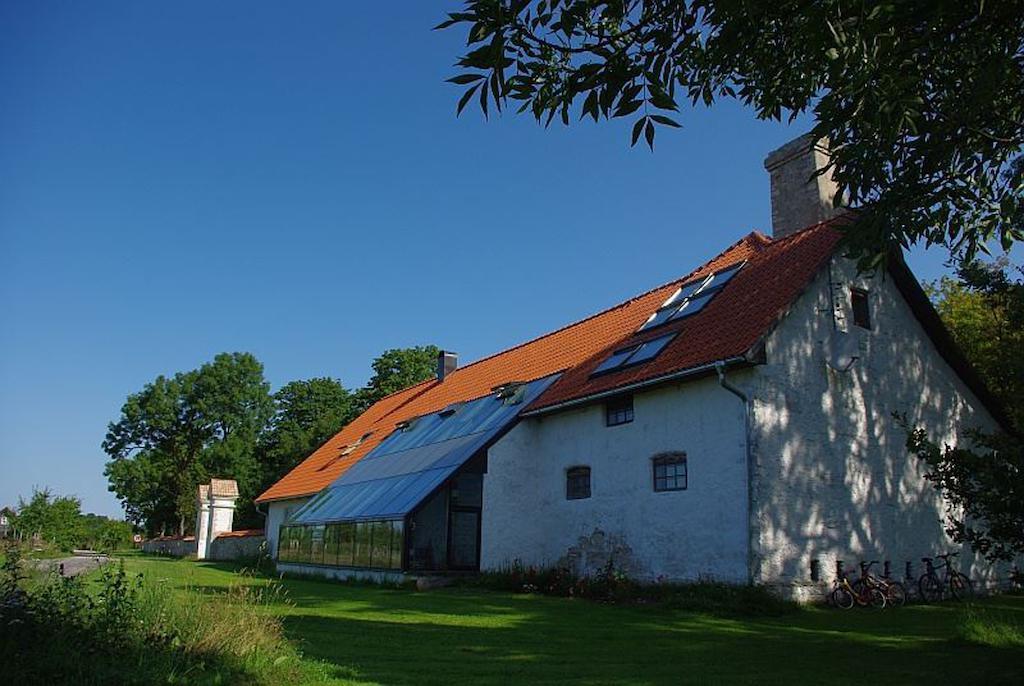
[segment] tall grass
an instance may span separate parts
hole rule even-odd
[[[122,565],[107,565],[95,580],[65,578],[53,573],[34,581],[25,577],[10,552],[0,575],[0,659],[7,683],[30,684],[74,683],[79,684],[274,684],[323,681],[327,676],[319,664],[301,660],[297,649],[285,639],[280,619],[269,611],[269,604],[286,602],[283,589],[273,581],[257,589],[239,582],[218,593],[203,593],[199,588],[177,592],[165,585],[126,574]]]

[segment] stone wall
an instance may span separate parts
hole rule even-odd
[[[195,556],[197,549],[196,541],[194,537],[160,537],[144,541],[141,546],[142,551],[148,554],[175,557],[182,557]]]
[[[217,560],[245,560],[259,557],[266,552],[266,538],[261,530],[260,532],[246,535],[236,535],[240,532],[220,536],[213,540],[209,547],[208,559]]]
[[[570,561],[589,574],[614,556],[614,564],[640,579],[692,580],[705,577],[734,582],[747,582],[746,558],[748,533],[744,405],[720,386],[713,376],[682,384],[676,384],[634,395],[634,422],[607,427],[603,403],[522,421],[489,451],[483,501],[481,567],[486,570],[510,566],[516,560],[526,565],[547,566]],[[652,458],[669,450],[687,453],[688,483],[687,490],[656,492],[653,487]],[[573,466],[591,467],[591,498],[566,499],[566,471]]]
[[[756,430],[753,443],[755,518],[754,524],[756,579],[796,598],[812,598],[830,585],[839,560],[852,572],[860,560],[891,560],[894,576],[903,577],[908,560],[914,580],[922,571],[920,557],[958,549],[943,531],[944,506],[941,497],[923,477],[921,465],[905,448],[905,432],[894,422],[893,413],[906,413],[913,425],[925,427],[934,441],[956,444],[963,429],[974,426],[991,429],[995,422],[941,357],[889,276],[861,276],[850,261],[837,258],[830,269],[824,269],[767,341],[767,364],[757,368],[755,379],[737,383],[753,398]],[[959,567],[983,587],[997,584],[1004,573],[967,549],[962,550]],[[852,325],[850,287],[868,290],[872,329]],[[853,355],[858,358],[846,372],[835,369],[838,349],[845,365]],[[821,581],[811,581],[811,560],[820,563]]]

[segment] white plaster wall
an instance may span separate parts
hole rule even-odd
[[[310,497],[273,501],[268,504],[265,532],[268,554],[273,559],[277,560],[278,544],[280,527],[289,515],[308,501]]]
[[[234,499],[212,498],[211,517],[210,540],[214,539],[221,533],[233,531],[233,517],[235,506]]]
[[[917,461],[905,448],[905,433],[893,421],[892,412],[906,413],[913,424],[926,427],[934,441],[956,443],[959,430],[972,426],[994,427],[992,418],[939,355],[889,276],[860,277],[851,261],[838,258],[833,262],[830,293],[828,269],[822,271],[766,343],[767,364],[756,368],[756,377],[745,385],[755,398],[755,435],[754,439],[756,536],[755,558],[759,563],[759,580],[804,597],[833,580],[836,560],[843,560],[851,572],[862,559],[892,560],[893,574],[902,578],[906,561],[912,561],[914,579],[923,571],[920,558],[956,548],[942,529],[943,505]],[[859,359],[846,374],[826,367],[824,342],[833,336],[833,308],[839,329],[858,337]],[[849,288],[853,286],[869,290],[872,331],[853,327]],[[961,553],[960,567],[977,581],[990,582],[995,571],[967,550]],[[823,584],[810,585],[810,561],[821,559]]]
[[[694,579],[701,575],[739,583],[747,580],[747,508],[745,431],[742,402],[719,386],[714,377],[676,385],[634,395],[634,422],[606,428],[603,404],[522,421],[490,450],[484,483],[481,568],[498,569],[517,559],[530,566],[555,564],[579,539],[599,529],[610,538],[622,538],[632,551],[631,560],[615,560],[639,578]],[[688,456],[688,490],[654,492],[651,457],[663,451],[685,451]],[[576,465],[590,466],[592,495],[589,499],[567,500],[565,470]]]

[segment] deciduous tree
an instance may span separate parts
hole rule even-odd
[[[256,451],[256,443],[272,412],[269,386],[264,379],[262,365],[249,353],[224,353],[196,370],[179,373],[170,378],[160,376],[125,401],[118,421],[110,424],[102,447],[111,457],[106,470],[111,490],[116,493],[133,521],[144,522],[151,534],[167,526],[170,512],[180,534],[184,534],[194,518],[197,485],[211,477],[228,477],[237,480],[243,501],[253,498],[261,476]]]
[[[778,120],[812,112],[816,120],[813,134],[830,140],[839,192],[861,211],[848,232],[849,247],[869,264],[882,260],[892,246],[920,242],[944,245],[968,258],[992,240],[1006,247],[1024,237],[1024,166],[1018,162],[1024,139],[1024,0],[860,0],[511,0],[468,0],[438,28],[459,25],[467,29],[468,51],[456,62],[462,71],[450,80],[464,89],[456,111],[475,101],[484,113],[513,106],[546,124],[557,118],[566,125],[576,117],[593,119],[632,118],[632,143],[642,138],[653,148],[657,128],[682,126],[678,112],[683,105],[710,105],[725,97],[750,106],[759,118]]]

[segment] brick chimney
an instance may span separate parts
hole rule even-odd
[[[437,363],[437,379],[440,383],[451,373],[457,369],[458,363],[458,357],[457,353],[448,351],[441,350],[438,354]]]
[[[763,163],[771,178],[772,236],[777,239],[831,218],[838,213],[833,199],[838,189],[830,171],[815,176],[816,170],[824,168],[829,160],[828,139],[815,140],[809,133],[787,143],[769,154]]]

